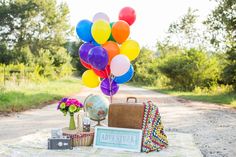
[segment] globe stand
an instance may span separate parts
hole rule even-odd
[[[97,120],[90,118],[92,120],[98,122],[97,124],[92,126],[92,127],[101,126],[106,126],[106,125],[101,123],[101,121],[105,120],[105,118],[104,118]]]

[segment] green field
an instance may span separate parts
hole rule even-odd
[[[28,109],[35,108],[39,108],[48,104],[54,101],[60,100],[62,97],[71,95],[79,92],[81,88],[81,82],[78,78],[71,77],[70,78],[53,81],[44,82],[39,84],[31,83],[23,83],[18,86],[19,85],[12,84],[8,84],[4,87],[0,87],[0,113],[6,113],[23,111]]]
[[[154,90],[158,92],[175,96],[186,99],[196,101],[206,102],[219,104],[220,105],[227,105],[236,108],[236,93],[234,92],[216,93],[217,94],[207,93],[199,93],[189,92],[177,91],[168,89],[164,89],[148,88]]]

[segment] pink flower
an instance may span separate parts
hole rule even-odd
[[[70,106],[70,105],[74,104],[75,100],[71,98],[66,101],[66,106]]]
[[[81,108],[83,107],[83,104],[78,101],[77,99],[71,98],[67,100],[66,105],[67,106],[74,105]]]
[[[61,102],[60,100],[57,107],[58,111],[60,109],[60,105],[63,103],[65,103],[66,107],[65,109],[67,110],[69,106],[74,105],[79,108],[83,108],[84,106],[81,102],[74,98],[63,98],[62,100],[61,98]]]

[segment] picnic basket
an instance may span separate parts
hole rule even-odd
[[[70,137],[72,141],[72,145],[73,147],[82,146],[89,146],[93,144],[94,134],[94,130],[92,129],[91,128],[90,132],[82,132],[77,129],[75,130],[69,130],[66,128],[64,128],[63,131],[63,136],[65,136]]]

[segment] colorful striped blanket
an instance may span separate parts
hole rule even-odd
[[[144,152],[159,151],[164,148],[167,147],[168,143],[167,137],[165,133],[164,132],[164,128],[161,121],[161,117],[157,106],[150,101],[149,101],[145,103],[144,102],[145,107],[143,123],[142,129],[143,131],[143,136],[142,151]]]

